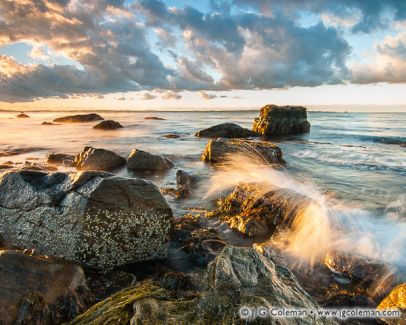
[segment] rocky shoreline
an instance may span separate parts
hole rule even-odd
[[[269,323],[269,319],[242,320],[238,312],[241,306],[275,306],[289,308],[340,308],[344,307],[405,308],[405,284],[392,267],[381,262],[333,251],[315,265],[299,265],[271,240],[294,225],[295,216],[310,199],[292,196],[284,190],[265,190],[260,183],[243,183],[222,197],[212,211],[194,212],[175,219],[164,195],[171,195],[180,200],[187,200],[198,184],[199,177],[180,169],[176,174],[176,188],[159,189],[153,182],[142,179],[142,173],[159,174],[174,168],[174,163],[168,158],[134,148],[126,158],[111,151],[100,148],[87,147],[77,155],[50,154],[45,165],[34,164],[25,166],[10,164],[0,171],[0,324],[220,324]],[[304,107],[268,105],[261,109],[259,118],[254,121],[253,131],[231,123],[223,123],[198,132],[195,136],[210,138],[200,159],[211,168],[226,164],[230,156],[248,157],[257,163],[278,169],[287,164],[279,147],[268,140],[274,137],[309,132],[310,127]],[[54,122],[69,123],[103,121],[97,113],[59,118]],[[308,317],[300,319],[300,324],[338,324],[342,320]],[[355,320],[350,324],[396,324],[406,319],[378,320]],[[124,167],[137,174],[134,178],[118,177],[113,172]],[[48,171],[49,166],[73,166],[77,172]],[[274,319],[274,324],[291,324],[290,319]],[[108,129],[118,127],[114,121],[105,121]],[[162,118],[148,117],[158,124]],[[230,240],[230,233],[240,244]]]

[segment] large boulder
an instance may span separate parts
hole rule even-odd
[[[104,130],[114,130],[119,129],[124,127],[120,124],[120,123],[113,120],[105,120],[103,121],[102,121],[93,127],[93,129]]]
[[[92,295],[87,287],[83,270],[80,266],[52,258],[37,255],[31,256],[18,251],[2,250],[0,254],[0,323],[5,325],[12,324],[33,324],[50,325],[68,321],[85,311],[92,301]]]
[[[54,119],[53,122],[60,123],[74,123],[91,122],[103,120],[105,119],[98,114],[92,113],[90,114],[82,114],[67,116]]]
[[[294,134],[306,133],[310,131],[310,124],[307,120],[306,108],[301,106],[287,106],[267,105],[261,108],[259,118],[256,118],[253,124],[253,131],[262,135],[269,136],[287,135]]]
[[[168,238],[171,227],[172,211],[156,186],[151,182],[136,178],[123,178],[100,172],[59,173],[48,173],[28,171],[7,171],[0,175],[0,232],[5,240],[23,248],[33,248],[41,254],[60,257],[81,263],[86,267],[102,269],[135,262],[166,257],[168,246]]]
[[[266,236],[268,238],[278,231],[283,229],[291,224],[298,212],[302,210],[308,203],[309,199],[291,191],[285,190],[270,191],[260,184],[240,184],[235,188],[233,192],[223,199],[218,202],[218,207],[206,215],[209,217],[216,217],[228,224],[231,229],[234,229],[249,237]]]
[[[146,171],[163,171],[169,169],[173,167],[173,163],[169,159],[155,155],[149,153],[142,150],[137,149],[133,149],[130,154],[128,158],[127,164],[127,168],[131,170]]]
[[[82,170],[92,170],[109,171],[121,167],[126,164],[126,159],[109,150],[87,146],[84,150],[75,156],[74,163],[77,169]]]
[[[294,323],[307,324],[337,324],[334,320],[320,318],[310,315],[295,319],[282,317],[276,318],[271,316],[268,308],[264,316],[243,313],[241,307],[256,308],[262,307],[269,308],[296,308],[317,310],[319,306],[302,288],[298,283],[295,277],[290,271],[275,260],[273,251],[258,252],[252,248],[226,246],[222,251],[209,265],[207,273],[203,280],[203,291],[192,297],[171,298],[168,291],[149,281],[140,282],[137,286],[126,289],[99,303],[75,319],[71,324],[147,324],[245,324],[253,321],[257,324],[290,324]]]
[[[246,138],[259,135],[254,132],[248,129],[242,127],[234,123],[223,123],[208,128],[200,131],[195,134],[195,136],[200,137],[213,138],[217,138],[221,137],[224,138]]]
[[[217,163],[225,162],[233,155],[242,155],[260,163],[267,164],[280,164],[284,163],[281,149],[272,143],[263,141],[254,141],[235,139],[226,139],[221,138],[217,139],[211,139],[207,144],[201,159],[206,162]]]

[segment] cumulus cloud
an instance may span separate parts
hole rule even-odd
[[[376,50],[378,66],[348,65],[351,49],[345,38],[344,30],[351,33],[370,33],[380,28],[386,28],[391,21],[401,23],[406,17],[406,5],[405,1],[321,0],[310,1],[236,0],[210,1],[209,9],[203,12],[191,6],[169,6],[161,0],[135,0],[134,4],[123,0],[37,0],[27,1],[0,0],[0,46],[20,42],[32,44],[31,55],[37,64],[21,63],[7,56],[0,56],[0,101],[28,101],[46,97],[63,97],[77,95],[163,89],[162,99],[180,99],[179,90],[201,91],[204,99],[214,95],[205,91],[240,89],[264,89],[352,82],[364,83],[378,81],[405,82],[404,66],[405,40],[401,35],[386,39]],[[302,12],[311,12],[319,17],[319,22],[307,27],[299,23]],[[71,61],[71,65],[53,64],[52,57],[58,54]],[[153,95],[146,93],[140,98],[147,99]]]
[[[148,93],[143,93],[140,98],[143,100],[152,100],[156,98],[158,96]]]

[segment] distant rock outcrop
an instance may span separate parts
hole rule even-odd
[[[104,118],[97,114],[93,113],[89,114],[82,114],[67,116],[54,119],[53,122],[60,123],[75,123],[90,122],[104,120]]]
[[[0,286],[1,290],[0,299],[0,323],[5,325],[18,324],[59,324],[70,320],[86,310],[92,302],[92,295],[87,287],[84,273],[81,267],[75,264],[48,257],[36,255],[32,256],[18,251],[8,250],[2,250],[0,254]]]
[[[153,116],[149,116],[144,118],[146,120],[166,120],[163,118]]]
[[[265,136],[274,136],[295,134],[306,133],[310,131],[310,124],[307,120],[306,108],[301,106],[287,106],[267,105],[261,108],[259,118],[256,118],[253,124],[253,131]]]
[[[90,170],[109,171],[118,168],[126,164],[126,159],[109,150],[98,148],[94,148],[89,146],[85,147],[83,151],[75,156],[74,164],[78,170]]]
[[[173,163],[168,159],[160,156],[151,154],[142,150],[137,149],[133,149],[130,154],[127,161],[127,168],[131,170],[148,171],[163,171],[173,167]]]
[[[41,125],[45,125],[49,126],[54,125],[58,125],[60,124],[56,124],[54,123],[45,121],[41,123]]]
[[[124,127],[120,124],[120,123],[113,120],[104,120],[93,127],[93,129],[104,130],[114,130],[119,129]]]
[[[16,116],[18,117],[16,118],[29,118],[31,117],[23,112],[22,112]]]
[[[34,249],[44,255],[60,257],[72,261],[76,261],[89,268],[106,269],[121,265],[147,260],[164,258],[167,254],[172,218],[172,211],[157,187],[153,183],[137,178],[120,178],[104,172],[53,173],[49,174],[41,172],[27,171],[6,171],[0,175],[0,231],[4,240],[22,248]]]
[[[254,159],[254,160],[262,163],[275,164],[280,164],[284,162],[281,149],[277,146],[269,142],[263,141],[254,141],[234,139],[226,139],[221,138],[217,139],[210,139],[202,156],[202,160],[206,162],[219,163],[227,161],[230,155],[240,154]]]
[[[198,137],[215,138],[223,137],[224,138],[245,138],[259,135],[248,129],[242,127],[234,123],[223,123],[208,128],[200,131],[194,135]]]

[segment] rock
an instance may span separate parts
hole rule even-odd
[[[69,116],[62,117],[54,119],[53,122],[60,123],[73,123],[92,122],[97,121],[104,120],[104,118],[97,114],[93,113],[89,114],[81,114]]]
[[[60,124],[56,124],[51,122],[45,122],[47,121],[43,122],[42,121],[41,125],[50,125],[48,126],[53,125],[58,125]]]
[[[75,159],[75,155],[56,153],[52,153],[48,155],[47,159],[47,163],[51,165],[60,165],[68,167],[74,167],[75,165],[74,161]]]
[[[164,134],[166,135],[162,135],[162,137],[172,139],[180,138],[181,137],[177,134]]]
[[[133,149],[130,154],[127,161],[127,168],[131,170],[148,170],[161,171],[169,169],[174,166],[172,162],[168,159],[155,155],[149,153],[138,149]]]
[[[193,184],[195,183],[196,179],[187,172],[183,170],[178,170],[176,174],[176,180],[178,189],[179,188],[183,188],[189,190],[191,189]]]
[[[123,127],[120,123],[113,120],[104,120],[93,127],[93,129],[104,130],[115,130]]]
[[[219,201],[217,209],[208,213],[206,217],[216,217],[227,223],[231,229],[235,229],[249,237],[264,237],[268,238],[291,224],[297,214],[310,200],[298,194],[293,193],[286,190],[270,191],[258,184],[241,184],[236,187],[232,193],[225,198]]]
[[[142,324],[146,323],[159,324],[244,324],[254,320],[253,318],[241,319],[238,311],[241,306],[253,307],[318,309],[319,307],[312,299],[300,286],[295,277],[288,269],[274,261],[272,252],[266,252],[262,254],[251,248],[226,246],[222,251],[209,265],[204,281],[203,293],[196,293],[195,297],[181,297],[177,299],[171,298],[167,290],[171,290],[171,286],[166,290],[151,281],[145,281],[135,286],[122,291],[94,306],[74,320],[71,324]],[[255,324],[292,324],[292,319],[286,318],[270,318],[268,313],[268,317],[255,319]],[[300,319],[300,324],[337,324],[334,320],[317,318],[313,316],[306,316]]]
[[[126,164],[126,158],[122,157],[111,151],[103,149],[95,148],[88,146],[83,149],[83,151],[75,156],[74,163],[77,169],[82,170],[94,170],[109,171],[121,167]]]
[[[51,165],[40,163],[25,161],[24,165],[20,168],[20,170],[24,170],[41,171],[56,171],[58,170],[57,167]]]
[[[269,136],[287,135],[294,134],[306,133],[310,131],[310,124],[307,120],[306,108],[301,106],[288,106],[266,105],[260,109],[260,117],[255,119],[253,125],[253,131],[262,135]]]
[[[231,155],[242,155],[260,163],[271,164],[283,164],[282,152],[279,147],[271,143],[262,141],[261,142],[235,139],[229,140],[220,138],[218,139],[210,139],[202,156],[202,160],[206,162],[217,163],[226,162]]]
[[[29,116],[23,112],[22,112],[16,116],[18,117],[16,118],[28,118],[31,116]]]
[[[23,248],[32,248],[42,254],[59,257],[80,263],[89,268],[106,269],[116,266],[140,261],[164,258],[167,254],[172,215],[172,211],[158,189],[153,183],[137,178],[123,178],[100,172],[56,173],[47,174],[42,172],[26,171],[6,171],[0,175],[0,232],[6,241]]]
[[[86,310],[93,298],[87,286],[82,268],[74,264],[43,256],[30,256],[19,251],[3,250],[0,254],[0,323],[5,325],[10,324],[58,324],[70,320]]]
[[[22,154],[38,151],[47,150],[47,148],[37,147],[28,147],[26,148],[12,148],[4,150],[0,150],[0,157],[12,156]]]
[[[144,118],[146,120],[166,120],[163,118],[153,116],[149,116]]]
[[[195,134],[196,137],[217,138],[246,138],[256,136],[258,136],[258,134],[248,129],[242,127],[234,123],[223,123],[208,128],[200,131]]]
[[[379,310],[398,310],[402,313],[401,317],[391,318],[381,318],[385,323],[391,325],[402,324],[406,324],[406,283],[400,284],[390,292],[390,294],[381,301],[377,308]]]
[[[199,267],[204,267],[216,257],[225,245],[225,243],[214,228],[202,227],[199,216],[187,215],[182,217],[181,217],[174,220],[174,226],[171,235],[171,240],[174,246],[182,249],[193,264]]]

